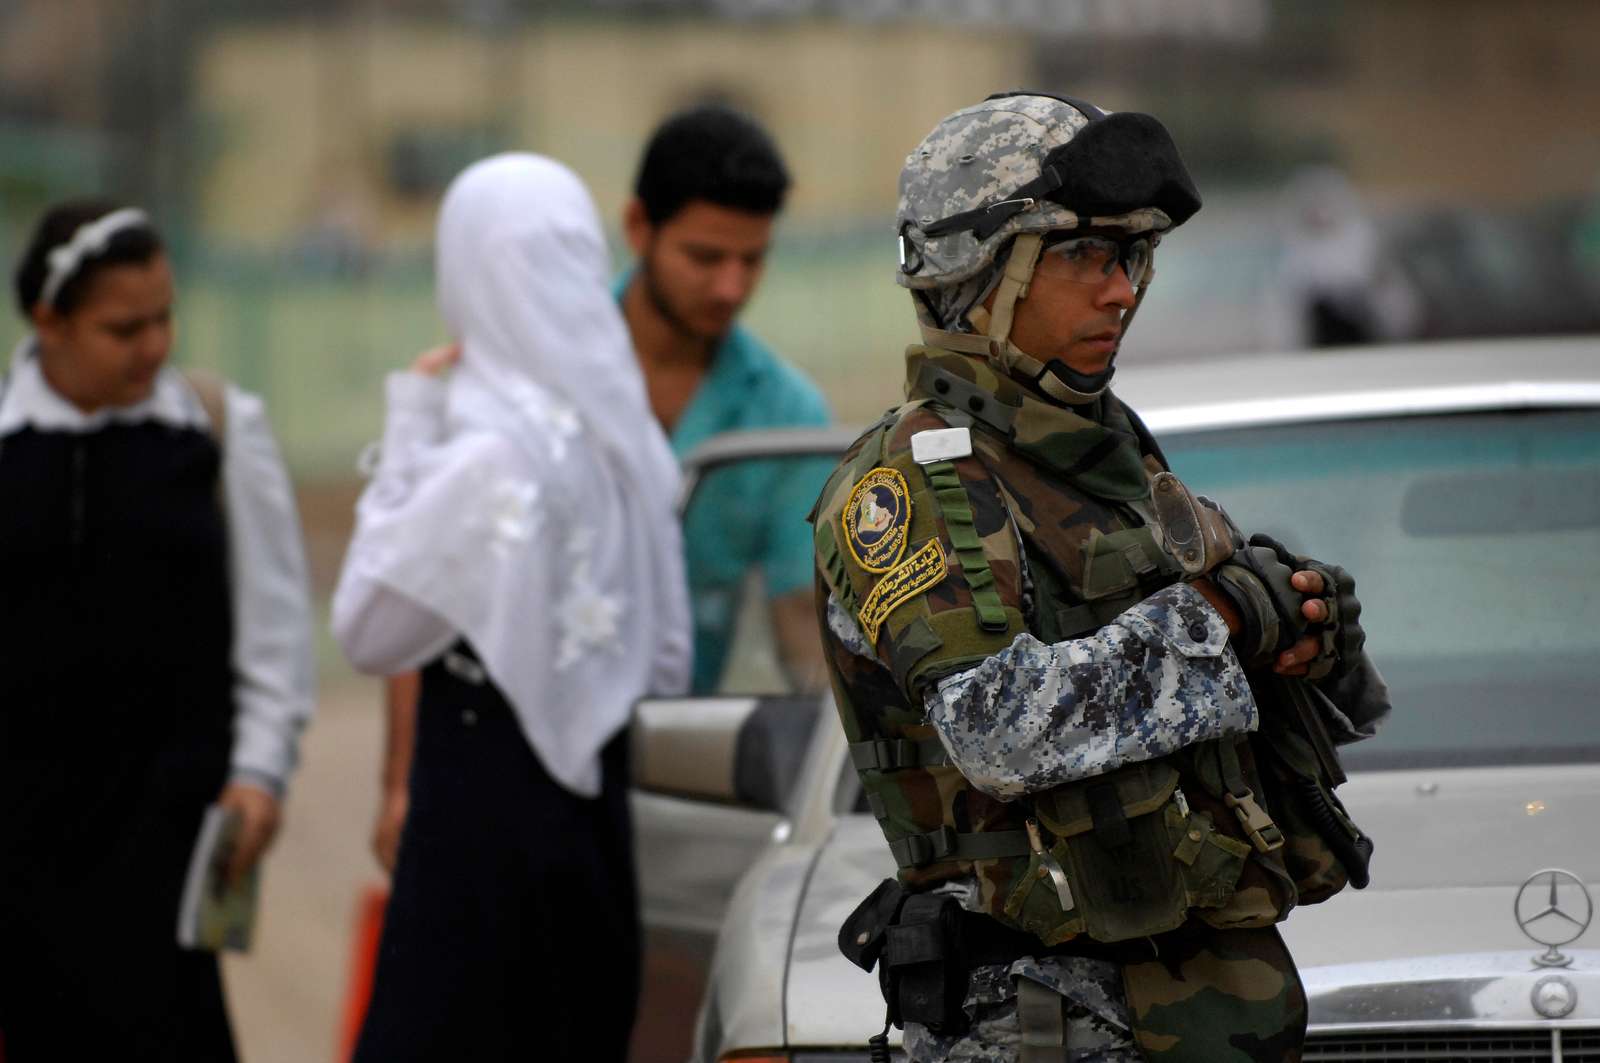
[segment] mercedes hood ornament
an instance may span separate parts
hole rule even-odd
[[[1574,961],[1559,951],[1560,947],[1576,940],[1586,931],[1593,918],[1594,904],[1590,894],[1580,877],[1568,871],[1550,868],[1537,871],[1521,885],[1514,903],[1514,913],[1519,927],[1530,940],[1546,947],[1546,951],[1533,959],[1538,967],[1567,967]]]

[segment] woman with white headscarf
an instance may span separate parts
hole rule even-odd
[[[436,261],[439,304],[460,356],[448,379],[418,371],[395,373],[388,381],[388,416],[377,473],[359,503],[357,526],[333,604],[334,633],[355,666],[378,675],[423,668],[410,797],[370,1008],[356,1060],[624,1059],[638,980],[638,934],[626,800],[625,723],[640,696],[681,691],[689,669],[689,615],[673,504],[679,477],[667,441],[653,419],[622,318],[608,292],[609,263],[597,211],[578,177],[549,158],[511,153],[476,163],[453,181],[440,212]],[[602,999],[610,1022],[575,1026]],[[450,359],[419,359],[423,371]]]

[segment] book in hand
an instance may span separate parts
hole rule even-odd
[[[257,904],[259,867],[254,867],[233,884],[228,883],[226,871],[236,845],[242,822],[239,812],[213,804],[206,809],[188,869],[178,915],[177,942],[184,948],[208,951],[232,950],[247,951],[251,943]]]

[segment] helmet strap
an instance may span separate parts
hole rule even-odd
[[[989,319],[984,331],[993,343],[989,361],[997,370],[1008,373],[1013,369],[1009,336],[1013,324],[1016,304],[1027,296],[1029,285],[1042,249],[1042,236],[1038,233],[1023,233],[1015,237],[1001,278],[995,290],[992,307],[987,313]],[[970,321],[975,311],[982,308],[976,308],[968,313]]]
[[[994,289],[992,311],[976,304],[967,311],[966,318],[977,332],[960,332],[922,325],[921,330],[925,342],[945,349],[982,356],[1000,373],[1009,374],[1013,368],[1013,358],[1028,358],[1010,345],[1009,336],[1017,301],[1024,298],[1042,247],[1042,237],[1034,232],[1015,236],[1004,270]]]

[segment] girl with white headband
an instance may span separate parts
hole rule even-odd
[[[15,272],[15,296],[29,328],[0,383],[0,741],[0,1029],[7,1063],[61,1059],[232,1060],[234,1051],[215,954],[179,949],[175,930],[183,879],[206,804],[217,802],[238,812],[243,826],[230,871],[244,873],[270,842],[313,698],[313,642],[305,567],[290,486],[260,400],[219,382],[187,377],[167,365],[173,338],[174,283],[161,239],[141,210],[80,201],[57,206],[43,216]]]
[[[680,692],[688,682],[690,621],[674,505],[679,476],[667,441],[653,416],[622,316],[609,292],[609,258],[594,203],[574,173],[548,158],[514,153],[482,161],[455,178],[440,209],[436,256],[439,307],[458,346],[388,378],[388,418],[376,473],[359,504],[357,525],[333,604],[334,633],[357,668],[381,675],[423,668],[410,794],[370,1007],[355,1056],[357,1063],[534,1059],[620,1061],[626,1054],[639,977],[639,942],[626,792],[626,722],[641,696]]]

